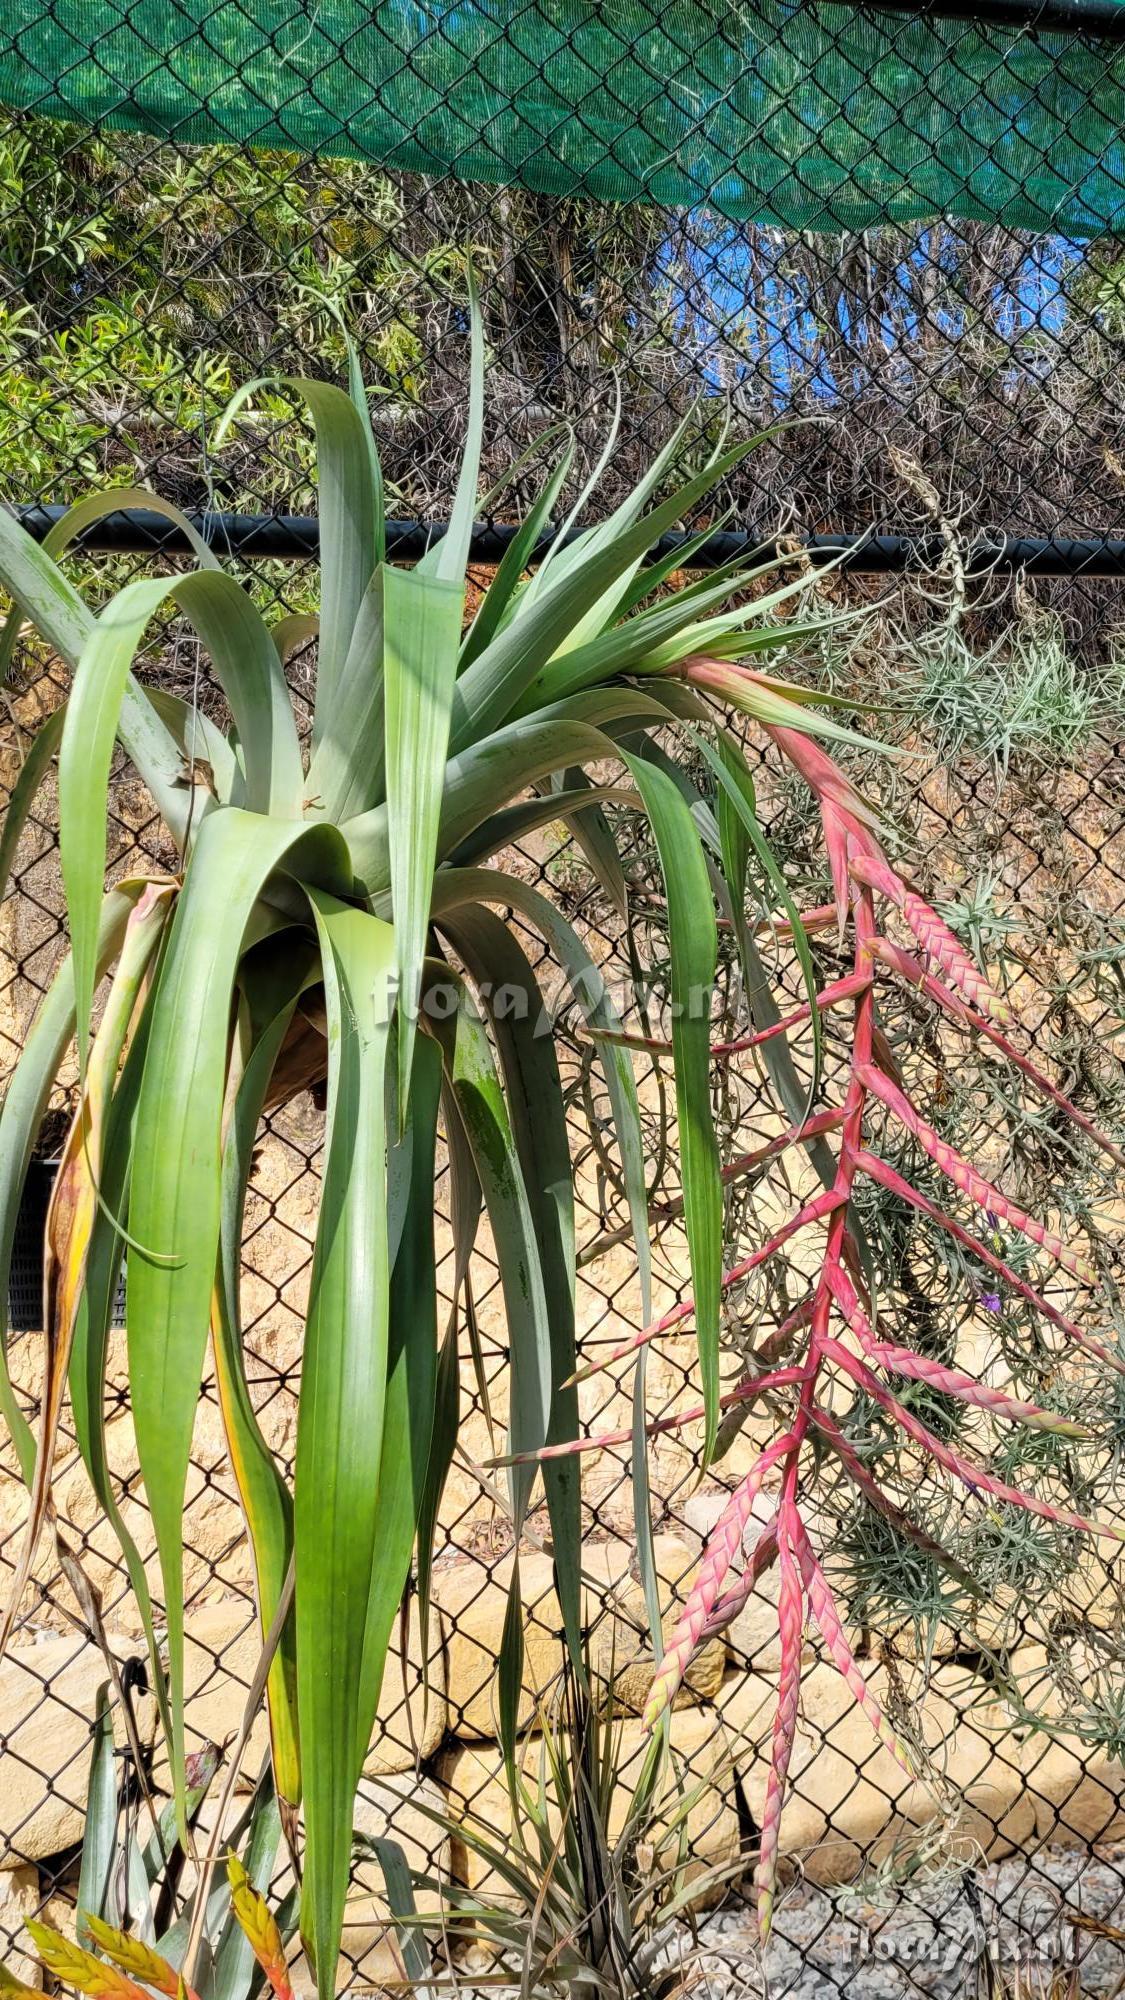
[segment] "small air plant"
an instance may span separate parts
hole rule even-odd
[[[917,1545],[940,1556],[943,1550],[890,1497],[828,1405],[829,1380],[838,1377],[879,1412],[892,1433],[975,1497],[1084,1535],[1122,1542],[1125,1533],[1012,1485],[924,1422],[890,1384],[918,1384],[1003,1421],[1073,1439],[1086,1433],[1067,1416],[986,1385],[951,1363],[914,1350],[877,1332],[863,1251],[852,1217],[852,1188],[867,1177],[984,1265],[992,1297],[1019,1298],[1086,1354],[1120,1371],[1125,1364],[1038,1290],[1003,1250],[1006,1236],[1038,1247],[1082,1287],[1096,1286],[1096,1270],[1049,1226],[1024,1210],[926,1122],[901,1081],[876,1013],[875,974],[883,972],[919,991],[956,1025],[983,1038],[1120,1166],[1125,1157],[1008,1038],[1013,1015],[949,927],[886,858],[875,815],[825,752],[785,727],[766,725],[769,736],[817,795],[835,890],[835,905],[802,918],[805,931],[852,925],[852,969],[819,992],[816,1012],[848,1006],[853,1010],[846,1088],[839,1106],[807,1115],[773,1146],[777,1150],[839,1133],[834,1175],[767,1243],[723,1275],[729,1289],[799,1235],[823,1231],[823,1250],[814,1282],[781,1326],[756,1350],[760,1371],[747,1373],[724,1399],[728,1408],[779,1390],[791,1392],[791,1415],[741,1479],[704,1550],[697,1575],[652,1686],[644,1720],[653,1730],[665,1715],[699,1644],[738,1612],[766,1568],[777,1564],[781,1660],[757,1876],[758,1918],[763,1941],[771,1930],[781,1815],[798,1714],[804,1632],[810,1621],[876,1735],[913,1777],[912,1759],[879,1707],[853,1652],[840,1611],[802,1514],[802,1484],[815,1470],[814,1450],[828,1449],[866,1501]],[[985,1219],[978,1236],[873,1149],[867,1128],[873,1111],[890,1122]],[[726,663],[689,661],[679,669],[690,685],[736,707],[741,700],[740,673]],[[694,1309],[690,1298],[594,1365],[604,1369],[683,1321]],[[778,1504],[735,1580],[731,1575],[767,1481]],[[810,1020],[808,1004],[777,1026],[721,1046],[724,1059]],[[912,934],[913,951],[887,935],[888,915]],[[716,776],[738,803],[724,763],[714,758]]]
[[[433,1874],[410,1876],[401,1850],[394,1841],[357,1836],[357,1854],[373,1851],[381,1865],[401,1956],[415,1993],[481,1991],[475,1972],[467,1989],[460,1985],[460,1965],[472,1954],[486,1953],[491,1965],[484,1985],[536,2000],[678,2000],[702,1982],[692,1914],[701,1900],[715,1900],[743,1871],[740,1854],[706,1866],[696,1850],[694,1831],[710,1779],[690,1771],[659,1736],[639,1756],[609,1698],[602,1707],[590,1698],[592,1675],[587,1654],[581,1677],[565,1655],[558,1695],[538,1714],[538,1731],[521,1746],[508,1771],[510,1827],[471,1808],[461,1816],[418,1805],[443,1833],[473,1856],[486,1881],[478,1892]],[[415,1890],[438,1900],[448,1972],[439,1981],[426,1937],[434,1919],[418,1913]]]

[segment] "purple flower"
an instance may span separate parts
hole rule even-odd
[[[996,1292],[992,1291],[985,1291],[980,1294],[980,1302],[984,1309],[991,1313],[999,1313],[1002,1308],[1001,1296]]]
[[[999,1227],[999,1218],[995,1212],[990,1209],[985,1209],[985,1218],[988,1224],[993,1231],[998,1231]]]

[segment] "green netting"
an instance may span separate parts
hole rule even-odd
[[[1082,236],[1125,227],[1125,52],[1076,37],[978,31],[962,23],[863,15],[851,7],[765,1],[732,9],[695,0],[380,0],[12,0],[0,36],[0,100],[59,116],[200,141],[233,140],[306,153],[358,155],[400,168],[524,186],[543,192],[692,206],[706,199],[725,214],[805,228],[855,228],[942,212]]]

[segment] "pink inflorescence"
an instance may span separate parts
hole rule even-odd
[[[875,967],[926,995],[961,1031],[980,1035],[1116,1161],[1124,1157],[993,1024],[1011,1022],[1010,1010],[938,915],[897,875],[879,846],[875,816],[821,747],[787,729],[769,726],[769,733],[817,794],[829,850],[840,926],[850,913],[854,936],[852,970],[818,998],[818,1006],[852,1008],[848,1077],[842,1102],[731,1164],[728,1182],[789,1147],[839,1134],[834,1182],[724,1278],[729,1288],[797,1238],[815,1232],[819,1246],[815,1275],[805,1295],[756,1349],[755,1362],[773,1373],[747,1374],[726,1402],[784,1390],[792,1410],[735,1490],[706,1547],[695,1580],[654,1680],[643,1720],[651,1729],[666,1712],[700,1643],[734,1615],[767,1567],[778,1564],[781,1659],[757,1876],[759,1923],[764,1938],[772,1925],[782,1813],[799,1709],[803,1636],[808,1621],[879,1739],[910,1770],[910,1759],[867,1684],[799,1506],[809,1438],[831,1451],[860,1494],[917,1545],[955,1569],[953,1558],[886,1495],[826,1406],[821,1384],[826,1371],[870,1396],[923,1460],[984,1502],[1013,1506],[1083,1533],[1125,1541],[1122,1531],[1014,1488],[935,1434],[896,1396],[886,1377],[914,1380],[1006,1421],[1081,1435],[1063,1416],[981,1384],[964,1371],[879,1336],[871,1324],[860,1256],[849,1219],[853,1182],[861,1175],[874,1179],[977,1257],[1006,1297],[1019,1297],[1076,1344],[1112,1367],[1125,1369],[1125,1360],[1100,1344],[999,1254],[1000,1223],[1037,1246],[1082,1285],[1096,1284],[1093,1266],[962,1157],[918,1112],[901,1081],[875,1015]],[[864,1127],[873,1101],[902,1126],[956,1188],[986,1219],[986,1241],[919,1191],[872,1149]],[[604,1368],[681,1323],[693,1309],[690,1299],[594,1364]],[[915,937],[920,959],[881,935],[878,901],[895,910]],[[775,1505],[739,1572],[744,1540],[762,1494]],[[752,1035],[717,1051],[725,1061],[762,1038]],[[703,670],[693,676],[700,689],[717,693]],[[805,1007],[785,1025],[791,1029],[810,1016]]]

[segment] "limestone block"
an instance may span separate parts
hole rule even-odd
[[[435,1575],[434,1593],[446,1630],[449,1710],[453,1733],[469,1740],[490,1740],[496,1737],[496,1666],[501,1644],[514,1558],[510,1554],[490,1564],[483,1558],[468,1558]],[[582,1560],[594,1671],[605,1684],[614,1679],[616,1706],[633,1711],[642,1709],[653,1675],[643,1595],[631,1569],[633,1552],[630,1543],[616,1539],[584,1547]],[[532,1552],[520,1558],[521,1589],[525,1613],[525,1654],[520,1726],[533,1724],[538,1704],[549,1700],[558,1682],[563,1653],[562,1620],[554,1590],[552,1562],[549,1557]],[[657,1536],[656,1559],[668,1632],[692,1582],[696,1560],[686,1545],[675,1536]],[[689,1671],[681,1699],[685,1704],[717,1693],[725,1664],[725,1642],[717,1638],[704,1647]]]
[[[43,1973],[24,1929],[26,1917],[38,1914],[41,1898],[38,1870],[32,1864],[20,1863],[0,1871],[0,1963],[12,1977],[35,1989],[43,1987]]]
[[[1121,1841],[1125,1836],[1125,1777],[1120,1764],[1074,1739],[1052,1740],[1037,1732],[1024,1746],[1021,1763],[1034,1813],[1037,1841],[1080,1847]]]
[[[0,1867],[7,1868],[54,1854],[80,1838],[83,1824],[97,1689],[109,1676],[100,1650],[77,1636],[51,1636],[34,1643],[13,1646],[0,1668],[0,1752],[4,1776],[0,1791]],[[144,1738],[150,1736],[155,1719],[152,1698],[137,1698],[135,1706]],[[122,1661],[134,1651],[126,1641],[110,1641]],[[119,1717],[114,1719],[118,1742],[124,1741]]]
[[[240,1729],[247,1693],[259,1659],[261,1641],[255,1609],[246,1596],[194,1608],[187,1614],[185,1650],[186,1713],[190,1740],[221,1742]],[[431,1633],[428,1701],[424,1707],[420,1636],[416,1616],[411,1619],[405,1674],[397,1626],[388,1652],[379,1709],[364,1773],[370,1776],[413,1769],[417,1759],[431,1755],[446,1734],[444,1663],[436,1619]],[[243,1770],[257,1773],[269,1739],[264,1707],[255,1720],[243,1758]],[[162,1746],[157,1753],[155,1776],[161,1785],[168,1779],[166,1754]]]
[[[1075,1566],[1062,1585],[1059,1594],[1062,1604],[1096,1629],[1120,1635],[1125,1629],[1125,1563],[1117,1554],[1109,1555],[1105,1542],[1096,1544],[1091,1540],[1083,1540]],[[1100,1517],[1122,1525],[1122,1506],[1112,1495],[1107,1495],[1096,1508]]]
[[[446,1635],[447,1696],[450,1728],[456,1736],[485,1741],[496,1737],[496,1672],[513,1563],[510,1555],[490,1564],[485,1557],[470,1557],[434,1573],[433,1595]],[[522,1727],[532,1719],[536,1696],[545,1694],[557,1676],[560,1658],[561,1617],[554,1594],[552,1562],[547,1556],[532,1553],[521,1558],[521,1584],[525,1614],[524,1636],[525,1646],[524,1676],[519,1719]]]
[[[420,1914],[440,1916],[443,1900],[436,1883],[449,1880],[451,1853],[449,1837],[431,1815],[447,1811],[444,1795],[433,1782],[400,1775],[362,1782],[356,1804],[355,1829],[373,1838],[391,1837],[401,1848],[415,1884],[415,1903]],[[356,1982],[364,1987],[402,1976],[392,1939],[381,1869],[374,1857],[357,1864],[345,1911],[342,1951],[352,1965]],[[418,1877],[430,1878],[434,1886],[419,1886]]]
[[[431,1757],[442,1743],[449,1726],[446,1655],[442,1622],[435,1606],[431,1611],[425,1663],[416,1604],[411,1605],[405,1659],[397,1620],[387,1656],[375,1727],[364,1769],[368,1777],[412,1771],[418,1761]]]
[[[687,1821],[688,1880],[698,1882],[697,1907],[713,1899],[740,1864],[740,1831],[726,1733],[712,1712],[689,1707],[675,1712],[670,1727],[673,1772],[679,1772],[685,1794],[694,1793]],[[441,1761],[440,1774],[452,1814],[500,1847],[511,1838],[511,1801],[498,1749],[465,1745],[452,1751]],[[618,1745],[619,1775],[610,1812],[610,1839],[619,1837],[651,1741],[638,1720],[628,1720],[615,1727],[614,1742]],[[482,1900],[499,1903],[504,1899],[504,1884],[482,1855],[455,1837],[452,1846],[452,1866],[455,1879]],[[660,1832],[667,1834],[680,1796],[671,1772],[659,1797],[651,1836],[658,1847],[654,1867],[660,1867]],[[524,1738],[522,1765],[530,1785],[537,1786],[540,1767],[540,1738]],[[669,1837],[662,1865],[672,1866],[675,1852]]]
[[[583,1549],[582,1564],[588,1599],[587,1619],[592,1626],[591,1651],[593,1669],[607,1685],[612,1681],[615,1710],[641,1713],[655,1675],[643,1591],[633,1572],[634,1545],[615,1539]],[[675,1534],[655,1535],[654,1550],[665,1639],[670,1635],[693,1584],[699,1561],[688,1545]],[[721,1686],[726,1663],[726,1641],[719,1636],[707,1642],[693,1659],[677,1699],[678,1707],[714,1698]],[[597,1606],[605,1604],[607,1615],[597,1620]]]
[[[1044,1646],[1032,1645],[1019,1649],[1012,1659],[1012,1672],[1029,1711],[1051,1725],[1050,1731],[1029,1726],[1022,1717],[1012,1717],[1012,1742],[1034,1811],[1038,1838],[1055,1843],[1088,1845],[1118,1840],[1125,1835],[1125,1775],[1120,1764],[1066,1729],[1069,1698]],[[1099,1673],[1104,1682],[1106,1655],[1102,1648],[1075,1642],[1067,1665],[1080,1686]]]
[[[973,1673],[952,1663],[937,1665],[926,1687],[909,1691],[911,1715],[928,1753],[929,1775],[912,1780],[876,1737],[832,1664],[807,1656],[803,1674],[800,1717],[781,1832],[781,1853],[801,1858],[803,1872],[819,1883],[851,1880],[864,1860],[878,1859],[906,1825],[920,1826],[940,1817],[977,1842],[992,1859],[1010,1852],[1034,1835],[1036,1818],[1009,1712]],[[748,1671],[729,1676],[719,1706],[731,1740],[734,1763],[753,1820],[760,1824],[766,1791],[777,1675]],[[884,1712],[894,1712],[894,1697],[883,1668],[865,1668],[865,1678]]]
[[[189,1750],[205,1743],[222,1743],[240,1731],[248,1692],[260,1656],[261,1640],[255,1609],[247,1595],[192,1608],[186,1617],[184,1662],[185,1706]],[[257,1774],[268,1744],[268,1729],[263,1706],[252,1727],[242,1759],[242,1770]],[[154,1764],[154,1778],[160,1791],[171,1790],[166,1745],[159,1743]]]

